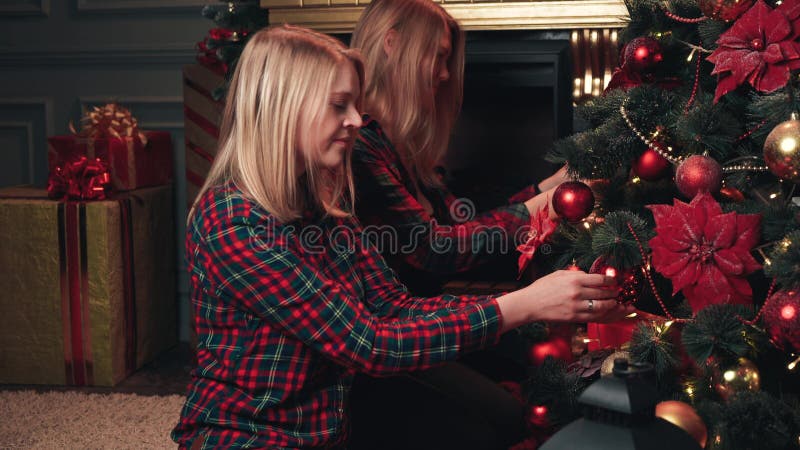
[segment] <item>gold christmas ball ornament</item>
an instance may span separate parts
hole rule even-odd
[[[755,392],[760,390],[760,376],[758,368],[753,362],[745,358],[740,358],[733,363],[722,366],[713,367],[711,383],[714,390],[726,401],[733,395],[738,392],[749,391]]]
[[[705,447],[707,439],[707,428],[705,424],[692,406],[686,403],[678,401],[663,401],[656,405],[655,415],[677,426],[685,431],[696,440],[701,448]]]
[[[800,182],[800,121],[797,114],[793,113],[791,119],[781,123],[774,128],[767,137],[764,144],[764,159],[770,171],[779,178],[797,183]]]
[[[607,357],[602,363],[600,371],[602,376],[607,376],[613,374],[614,360],[618,358],[622,358],[626,359],[630,361],[631,359],[630,355],[628,351],[618,350],[620,351],[616,351]]]

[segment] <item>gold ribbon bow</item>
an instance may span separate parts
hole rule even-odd
[[[121,139],[125,137],[137,137],[141,140],[143,145],[147,145],[147,139],[143,133],[139,131],[136,118],[134,118],[129,110],[115,103],[109,103],[102,107],[94,107],[81,118],[81,130],[78,132],[71,121],[69,125],[70,131],[74,134],[83,137],[95,139],[100,138],[116,138]]]

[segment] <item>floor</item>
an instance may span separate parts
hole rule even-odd
[[[74,391],[104,393],[118,392],[123,393],[134,393],[144,395],[169,395],[174,394],[185,395],[187,386],[190,379],[189,373],[192,367],[193,357],[188,344],[180,344],[174,348],[164,352],[152,362],[146,365],[116,386],[112,387],[86,387],[64,386],[34,385],[0,385],[0,390],[17,389],[31,389],[41,391]]]

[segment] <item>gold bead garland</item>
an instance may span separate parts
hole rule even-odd
[[[620,108],[621,115],[628,126],[644,144],[674,165],[680,164],[686,157],[677,157],[672,155],[673,149],[671,146],[666,146],[666,151],[662,148],[662,144],[654,140],[649,138],[635,126],[628,115],[625,107],[628,102],[628,98],[626,98]],[[744,163],[742,164],[729,164],[722,168],[724,174],[746,171],[757,172],[765,172],[769,170],[766,165],[756,165],[753,163]],[[759,159],[756,157],[744,157],[733,160],[738,161],[744,159]],[[650,136],[657,136],[661,133],[657,131]]]
[[[672,155],[673,148],[670,146],[666,146],[666,151],[662,150],[662,144],[650,139],[635,126],[628,115],[625,107],[628,101],[627,97],[620,107],[620,113],[628,126],[644,144],[674,165],[679,164],[683,159]]]

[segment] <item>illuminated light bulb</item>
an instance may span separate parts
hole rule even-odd
[[[695,392],[694,388],[690,385],[687,385],[685,389],[686,394],[688,395],[690,399],[694,400]]]
[[[735,371],[731,370],[729,370],[724,372],[723,377],[726,381],[731,381],[735,379],[736,378],[736,374]]]
[[[791,320],[795,318],[797,313],[796,308],[792,305],[785,305],[781,310],[780,314],[783,319],[786,320]]]

